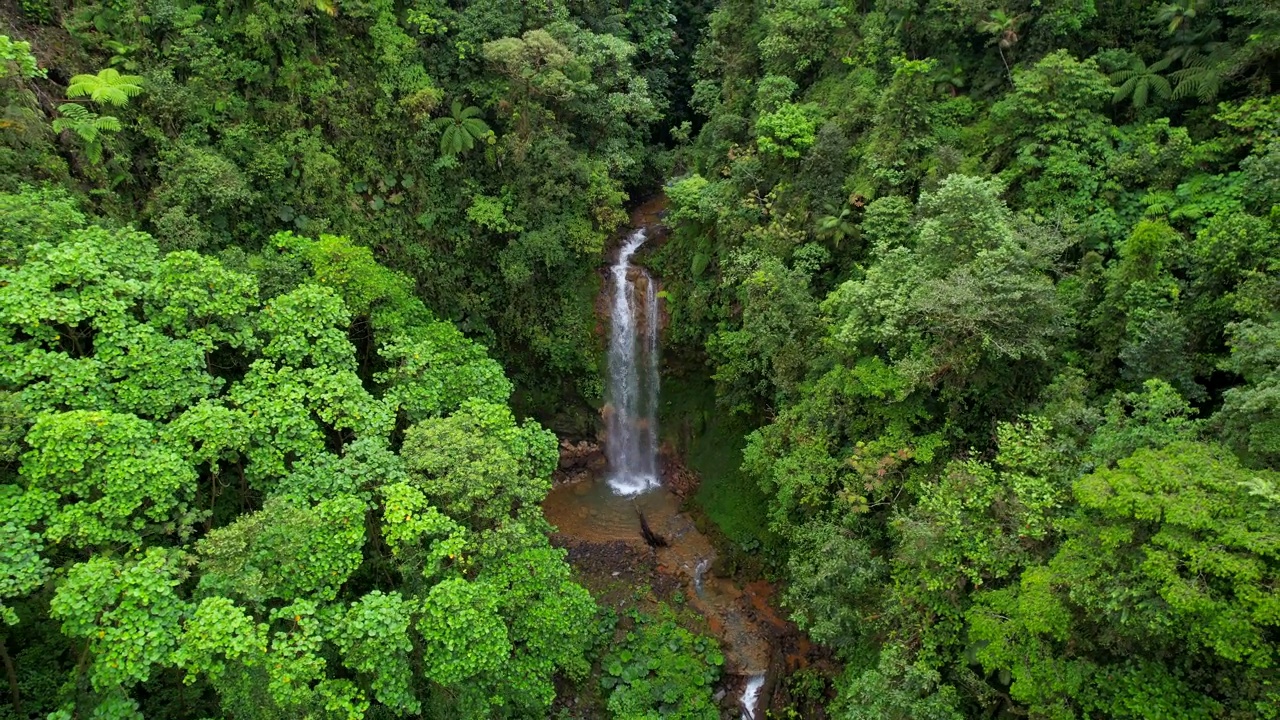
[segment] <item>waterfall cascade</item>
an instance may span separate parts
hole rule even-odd
[[[766,679],[763,673],[750,675],[740,698],[740,703],[746,712],[746,717],[750,720],[754,720],[758,709],[759,699],[759,695]]]
[[[602,413],[607,429],[605,448],[610,469],[599,479],[555,488],[543,506],[547,517],[563,534],[587,543],[644,542],[661,568],[682,569],[689,583],[691,606],[706,615],[710,626],[715,627],[726,657],[725,670],[741,682],[738,700],[746,719],[762,715],[767,673],[773,653],[771,638],[785,622],[753,608],[765,608],[765,601],[725,578],[714,575],[711,568],[716,553],[712,544],[680,506],[679,498],[660,486],[657,441],[659,327],[658,286],[650,274],[631,260],[648,239],[644,227],[629,234],[608,274],[602,292],[610,317],[607,363],[606,405]],[[647,532],[663,539],[661,545],[642,539]]]
[[[660,484],[657,471],[658,325],[657,293],[652,278],[644,268],[630,264],[631,257],[646,240],[646,231],[642,228],[633,232],[626,241],[612,270],[611,322],[608,355],[607,453],[610,470],[608,481],[614,492],[621,495],[637,495]]]

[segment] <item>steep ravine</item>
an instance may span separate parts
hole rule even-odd
[[[657,299],[658,283],[644,269],[628,262],[644,246],[646,229],[656,236],[663,197],[639,207],[633,216],[633,231],[623,240],[607,271],[599,309],[609,341],[608,396],[601,414],[604,429],[600,435],[609,460],[580,467],[571,481],[555,488],[543,505],[547,519],[558,528],[557,543],[570,548],[570,558],[581,570],[629,579],[637,584],[653,580],[682,588],[690,606],[705,618],[707,629],[720,640],[726,659],[723,691],[729,696],[721,707],[731,708],[730,697],[753,718],[763,718],[770,692],[799,644],[808,647],[799,632],[770,605],[773,588],[762,581],[744,584],[714,574],[716,547],[682,508],[682,499],[657,478],[675,475],[669,465],[681,462],[667,453],[657,454],[658,343],[661,325]],[[636,572],[641,558],[645,567]]]

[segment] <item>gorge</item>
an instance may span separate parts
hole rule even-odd
[[[609,469],[586,480],[554,489],[543,505],[547,517],[563,539],[571,543],[623,542],[654,557],[658,572],[673,575],[684,588],[691,606],[705,618],[707,628],[721,641],[729,686],[737,688],[738,702],[747,718],[762,718],[761,692],[776,652],[772,642],[781,634],[794,631],[774,612],[758,612],[769,603],[756,586],[751,597],[735,581],[712,573],[716,549],[683,508],[681,499],[663,484],[657,424],[658,406],[661,397],[659,352],[661,325],[657,282],[650,272],[634,260],[654,228],[642,225],[629,232],[622,240],[602,291],[608,319],[607,392],[602,414],[606,428],[604,441]],[[652,208],[665,206],[665,198],[658,198],[633,215],[639,222],[659,222]]]

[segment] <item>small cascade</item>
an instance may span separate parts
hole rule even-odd
[[[652,278],[644,269],[630,263],[631,257],[647,238],[644,228],[635,231],[629,236],[612,268],[611,322],[608,355],[608,404],[606,412],[608,435],[606,447],[610,470],[608,481],[614,492],[621,495],[637,495],[660,485],[657,471],[658,319],[657,295]]]
[[[706,572],[709,569],[711,561],[709,558],[702,558],[697,564],[694,570],[693,579],[693,585],[695,593],[698,597],[703,597],[704,593],[704,580]]]
[[[745,717],[751,720],[755,720],[757,716],[759,697],[760,692],[764,684],[766,678],[763,673],[750,675],[740,697],[740,702],[746,714]]]

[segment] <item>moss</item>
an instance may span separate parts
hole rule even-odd
[[[703,367],[690,368],[677,366],[664,375],[659,418],[663,442],[675,448],[701,479],[699,489],[691,499],[691,511],[701,530],[715,541],[730,574],[751,568],[758,572],[760,563],[748,556],[776,544],[776,538],[768,531],[765,511],[769,500],[753,479],[741,471],[742,455],[746,435],[752,428],[716,405],[714,383]]]

